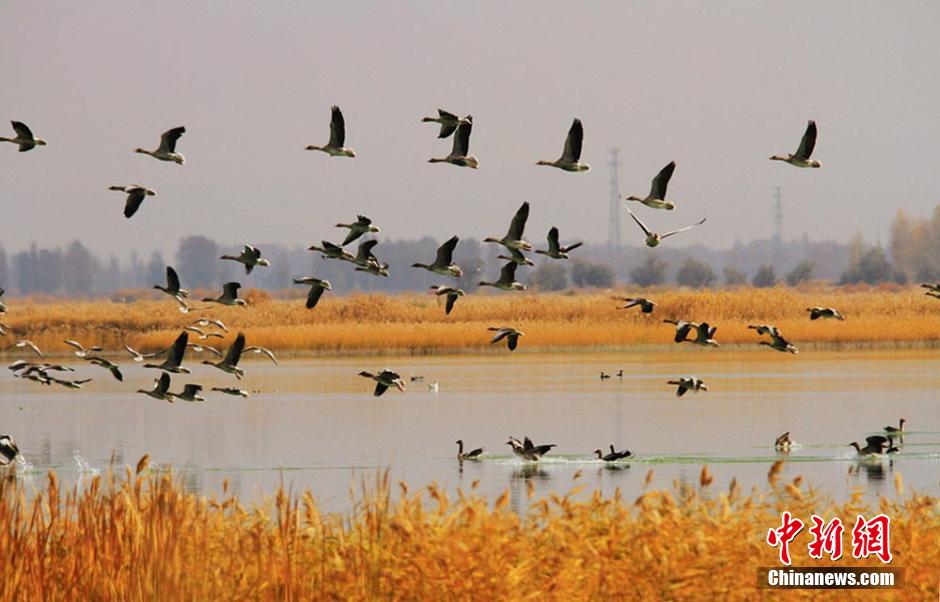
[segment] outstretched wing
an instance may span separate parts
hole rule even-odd
[[[458,236],[453,236],[440,246],[437,251],[436,261],[435,263],[439,265],[446,266],[453,264],[453,253],[459,241]]]
[[[162,395],[166,394],[171,384],[170,379],[169,373],[162,372],[155,385],[153,392]]]
[[[696,223],[689,226],[668,232],[661,235],[661,238],[665,238],[673,235],[679,233],[686,231],[703,224],[707,220],[704,217],[702,220]]]
[[[668,184],[672,176],[675,169],[675,162],[673,161],[668,164],[653,178],[651,186],[651,198],[656,199],[665,199]]]
[[[223,284],[223,292],[225,296],[232,299],[236,299],[238,295],[238,291],[241,286],[238,282],[230,282]]]
[[[245,346],[245,337],[243,333],[239,333],[228,351],[224,360],[224,363],[235,367],[239,361]]]
[[[815,121],[811,120],[808,123],[807,127],[795,156],[804,160],[808,160],[812,154],[815,146],[817,135],[817,127]]]
[[[180,291],[180,281],[177,273],[173,267],[167,266],[166,270],[167,284],[167,288],[173,291]]]
[[[518,344],[518,335],[514,334],[510,334],[508,338],[507,344],[509,351],[514,351]]]
[[[186,130],[185,126],[180,126],[166,131],[161,136],[161,140],[159,150],[172,153],[175,152],[176,144],[178,140]]]
[[[520,207],[512,219],[508,233],[509,238],[513,240],[521,240],[523,237],[524,230],[529,213],[529,204],[526,200]]]
[[[579,161],[582,152],[583,132],[583,127],[580,119],[575,118],[569,130],[565,143],[562,158],[565,161],[574,163]]]
[[[515,276],[518,264],[513,261],[510,261],[504,265],[501,269],[500,276],[500,281],[508,282],[515,282]]]
[[[547,239],[549,247],[549,251],[552,253],[556,253],[560,250],[559,241],[559,231],[557,227],[553,227],[548,231]]]
[[[345,138],[345,121],[342,113],[339,107],[334,105],[332,108],[332,113],[330,127],[330,137],[328,145],[332,147],[341,148],[344,146]]]
[[[318,303],[325,290],[325,288],[318,286],[311,286],[306,299],[306,309],[313,309]]]
[[[459,295],[455,294],[449,293],[446,298],[445,314],[448,315],[450,314]]]
[[[372,224],[372,220],[365,216],[361,215],[357,215],[357,224],[364,227],[368,227]]]
[[[166,363],[171,366],[180,366],[183,360],[187,346],[188,340],[188,333],[184,331],[177,338],[174,342],[168,353]]]
[[[388,386],[382,383],[378,382],[377,381],[374,392],[374,396],[378,397],[382,395],[388,388]]]
[[[124,216],[129,219],[137,212],[146,196],[146,192],[141,189],[135,189],[128,194],[124,210]]]
[[[468,121],[459,124],[454,139],[452,154],[455,156],[467,156],[469,152],[469,141],[472,128],[472,122]]]
[[[639,218],[634,214],[630,208],[625,205],[625,207],[633,219],[639,226],[645,234],[646,236],[650,236],[651,232]]]
[[[18,121],[13,120],[11,123],[14,130],[17,134],[18,138],[25,139],[34,139],[33,134],[30,129],[25,123]]]

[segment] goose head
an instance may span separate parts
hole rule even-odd
[[[466,166],[474,169],[478,169],[479,161],[474,155],[470,155],[465,158]]]
[[[664,208],[668,210],[673,210],[675,209],[675,205],[672,201],[668,200],[664,200],[663,205]]]
[[[807,164],[812,168],[820,168],[821,166],[821,162],[817,160],[812,160]]]
[[[180,165],[184,164],[185,162],[185,157],[179,153],[175,153],[172,157],[172,160],[176,163]]]
[[[151,154],[151,151],[149,151],[146,149],[138,147],[134,151],[135,153],[150,154]]]
[[[269,260],[265,259],[260,259],[256,262],[258,266],[270,266],[270,264]]]
[[[34,144],[41,146],[43,146],[47,145],[47,141],[41,138],[34,138]]]

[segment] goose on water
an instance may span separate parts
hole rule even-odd
[[[544,455],[550,451],[557,444],[544,444],[536,446],[532,442],[528,437],[524,437],[524,442],[521,443],[511,435],[506,443],[511,446],[514,453],[527,461],[538,461]]]
[[[883,453],[886,446],[888,446],[888,440],[886,437],[878,435],[874,435],[866,437],[866,444],[864,447],[860,447],[858,443],[853,441],[849,445],[855,448],[859,456],[863,456]]]
[[[16,460],[20,453],[20,451],[14,439],[9,435],[3,434],[5,435],[0,435],[0,465],[5,466]]]
[[[817,127],[815,121],[810,120],[804,133],[796,153],[785,156],[775,155],[771,156],[769,160],[777,160],[786,162],[797,167],[806,168],[817,168],[821,167],[821,163],[817,160],[810,159],[816,143],[817,133]]]
[[[518,344],[518,339],[523,336],[525,336],[525,333],[510,327],[489,327],[488,330],[496,333],[489,343],[494,344],[504,339],[507,341],[507,346],[510,351],[514,351]]]
[[[456,114],[451,113],[439,108],[438,111],[438,117],[425,117],[421,119],[422,123],[426,123],[431,122],[440,124],[440,130],[438,138],[443,139],[448,137],[456,131],[459,125],[463,123],[472,123],[472,116],[468,115],[463,118],[459,118]]]
[[[308,145],[305,150],[316,150],[324,152],[331,156],[337,156],[354,158],[357,155],[353,149],[345,147],[345,121],[342,113],[339,107],[334,105],[331,109],[330,136],[328,143],[324,146]]]
[[[219,258],[222,260],[231,260],[244,264],[246,274],[251,274],[252,270],[257,266],[270,266],[269,260],[261,258],[261,251],[255,247],[248,245],[244,245],[242,250],[239,256],[223,255]]]
[[[478,159],[474,156],[469,154],[469,142],[472,129],[472,116],[468,115],[465,121],[459,124],[454,137],[452,149],[448,156],[441,158],[433,158],[429,159],[428,163],[449,163],[461,167],[468,167],[473,169],[477,169],[479,164]]]
[[[666,382],[668,384],[677,386],[676,395],[678,397],[682,397],[686,392],[690,391],[694,393],[701,391],[708,391],[709,389],[705,384],[703,380],[693,376],[681,377],[677,380],[671,380]]]
[[[166,353],[166,359],[160,364],[144,364],[142,367],[159,369],[168,372],[189,374],[191,370],[181,365],[186,351],[188,340],[188,333],[184,331],[180,334]]]
[[[229,395],[235,396],[239,396],[245,398],[249,397],[249,392],[243,389],[232,387],[213,387],[212,391],[223,393]]]
[[[483,448],[478,448],[465,452],[464,451],[464,443],[462,439],[459,439],[455,442],[458,446],[458,452],[457,456],[458,460],[479,460],[484,451]]]
[[[906,421],[904,417],[900,418],[898,427],[890,426],[885,426],[883,430],[889,433],[902,433],[904,429],[904,425]]]
[[[459,288],[439,285],[434,285],[429,288],[435,291],[435,294],[439,296],[446,296],[445,315],[449,315],[451,312],[458,298],[465,295],[465,291]]]
[[[169,373],[163,372],[155,381],[154,387],[150,390],[140,389],[136,392],[147,395],[155,399],[173,402],[176,396],[168,391],[171,383]]]
[[[332,290],[331,284],[328,280],[311,277],[293,278],[295,284],[309,285],[310,289],[308,292],[305,305],[307,309],[313,309],[318,303],[324,291]]]
[[[135,149],[135,152],[149,155],[157,159],[164,161],[171,161],[181,165],[186,161],[183,155],[175,151],[176,145],[179,139],[186,131],[185,126],[179,126],[166,131],[161,136],[159,147],[155,150],[151,151],[141,148]]]
[[[599,449],[594,450],[594,452],[597,456],[599,460],[606,462],[612,462],[632,456],[632,453],[628,450],[616,451],[612,443],[609,447],[610,451],[609,453],[605,454]]]
[[[633,297],[614,297],[614,299],[626,303],[617,309],[627,309],[639,306],[642,313],[652,313],[657,303],[647,298]]]
[[[644,198],[633,196],[629,196],[624,200],[639,202],[653,209],[660,209],[673,210],[676,205],[670,200],[665,199],[668,184],[672,176],[675,169],[675,163],[673,160],[663,168],[652,180],[650,193]]]
[[[510,261],[518,265],[534,266],[534,262],[524,256],[522,252],[516,249],[508,249],[510,256],[498,255],[497,258],[503,260]]]
[[[244,370],[238,367],[238,364],[245,347],[245,334],[239,333],[235,340],[229,348],[224,358],[217,362],[203,359],[202,364],[206,365],[213,366],[223,371],[234,375],[240,380],[244,375]]]
[[[204,298],[203,301],[216,303],[228,306],[247,306],[247,303],[244,299],[238,298],[238,291],[242,286],[237,282],[229,282],[224,284],[223,285],[223,292],[218,298]]]
[[[338,223],[335,227],[340,228],[348,228],[350,231],[342,243],[343,247],[367,233],[376,233],[381,232],[379,228],[373,224],[371,219],[362,215],[357,215],[357,221],[349,224]]]
[[[355,256],[351,253],[343,249],[342,247],[328,241],[321,241],[322,246],[311,245],[307,250],[320,252],[324,258],[337,259],[349,261],[351,262],[355,260]]]
[[[646,237],[645,244],[650,247],[655,247],[659,245],[663,239],[679,233],[684,232],[701,225],[707,220],[704,218],[695,224],[661,234],[653,232],[627,207],[628,212],[644,233]]]
[[[134,184],[133,185],[125,186],[114,185],[109,187],[109,190],[123,192],[127,194],[124,211],[124,216],[129,219],[136,213],[147,196],[156,196],[155,190]]]
[[[816,320],[821,318],[834,319],[841,321],[845,320],[844,316],[834,308],[828,307],[814,307],[812,308],[807,308],[806,311],[810,312],[810,320]]]
[[[399,374],[388,369],[384,369],[380,372],[375,374],[365,371],[358,372],[360,376],[371,379],[376,382],[373,396],[378,397],[385,393],[386,390],[392,387],[396,388],[400,391],[404,392],[406,387],[405,383]]]
[[[86,358],[90,352],[100,352],[104,350],[100,346],[96,346],[85,348],[82,344],[77,341],[73,340],[65,340],[64,343],[76,349],[74,355],[80,358]]]
[[[459,241],[458,236],[453,236],[440,246],[437,250],[435,261],[431,264],[413,263],[412,267],[425,269],[437,274],[447,276],[458,278],[462,277],[463,273],[461,269],[453,260],[453,253]]]
[[[510,226],[506,235],[499,239],[492,237],[485,238],[483,242],[497,243],[504,246],[508,249],[513,249],[521,251],[531,251],[533,248],[531,244],[523,239],[524,230],[529,214],[529,204],[526,200],[519,208],[512,219]]]
[[[165,287],[160,285],[154,285],[153,288],[161,291],[175,298],[179,301],[190,296],[190,291],[180,288],[180,280],[177,273],[173,267],[167,265],[166,272],[167,285]]]
[[[202,385],[196,384],[186,384],[182,392],[174,394],[172,395],[177,399],[189,402],[204,402],[205,398],[199,395],[203,388]]]
[[[123,382],[123,375],[118,365],[102,357],[96,356],[92,356],[84,358],[90,363],[109,370],[114,378],[118,381]]]
[[[611,377],[611,375],[603,371],[600,372],[600,377],[598,377],[602,380],[610,379]]]
[[[580,119],[575,118],[572,123],[566,138],[562,154],[560,158],[554,161],[539,160],[536,164],[541,165],[553,166],[569,172],[585,172],[590,170],[590,165],[580,162],[583,140],[583,127]]]
[[[559,232],[558,228],[553,226],[549,231],[547,236],[548,246],[547,250],[536,249],[535,253],[544,255],[556,259],[569,259],[569,252],[583,245],[583,242],[578,242],[565,246],[559,245]]]
[[[776,451],[789,451],[792,445],[792,441],[790,438],[790,432],[788,431],[778,436],[775,440],[774,447]]]
[[[0,137],[0,141],[13,143],[19,146],[19,152],[26,152],[38,146],[43,146],[48,143],[43,139],[35,137],[30,129],[25,123],[15,120],[10,122],[17,136],[13,138]]]
[[[526,290],[526,286],[520,282],[516,281],[515,276],[518,264],[514,262],[507,262],[501,269],[499,279],[493,282],[489,282],[483,281],[479,282],[479,286],[489,286],[506,291],[522,291]]]

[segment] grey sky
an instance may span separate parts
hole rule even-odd
[[[925,216],[938,201],[940,122],[940,4],[933,2],[649,2],[227,2],[5,2],[0,10],[5,26],[0,41],[0,130],[9,130],[8,119],[24,120],[50,145],[22,155],[10,144],[0,144],[0,240],[9,251],[79,238],[98,252],[159,249],[171,257],[180,235],[201,233],[223,242],[306,244],[343,234],[332,226],[363,211],[392,238],[502,235],[513,212],[524,199],[532,203],[529,238],[540,241],[551,224],[560,226],[562,239],[606,240],[608,208],[608,147],[621,148],[620,192],[645,196],[652,176],[671,159],[678,165],[669,190],[677,211],[636,210],[653,229],[672,229],[708,216],[706,226],[667,241],[671,246],[706,241],[718,246],[769,235],[773,187],[784,187],[785,235],[846,240],[858,231],[871,238],[884,235],[897,207]],[[439,107],[475,117],[471,150],[482,162],[478,172],[425,161],[449,153],[450,141],[437,141],[435,126],[418,122]],[[557,159],[571,118],[584,121],[587,175],[534,166],[537,159]],[[307,143],[325,143],[331,103],[340,104],[347,120],[347,143],[360,155],[351,161],[302,150]],[[793,152],[810,117],[818,121],[820,170],[801,170],[767,159],[771,154]],[[131,152],[137,146],[155,148],[160,132],[180,124],[188,128],[177,148],[188,158],[182,167]],[[107,186],[142,183],[158,191],[129,222],[122,217],[123,197]],[[623,219],[624,242],[641,243],[640,231]]]

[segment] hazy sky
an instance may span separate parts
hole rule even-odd
[[[897,207],[925,216],[940,200],[940,2],[440,2],[68,2],[4,2],[0,7],[5,25],[0,41],[0,130],[10,118],[25,121],[50,145],[21,155],[12,144],[0,144],[0,241],[8,251],[80,238],[98,252],[159,249],[171,257],[180,235],[201,233],[223,242],[306,244],[343,235],[332,225],[367,213],[393,238],[503,235],[513,212],[524,199],[532,202],[528,239],[541,242],[550,225],[559,225],[563,240],[605,241],[608,233],[608,147],[621,148],[620,192],[645,196],[652,176],[671,159],[678,163],[669,191],[679,208],[671,212],[636,209],[652,228],[663,231],[709,217],[706,226],[668,241],[671,246],[706,241],[719,247],[770,235],[773,187],[783,186],[786,237],[849,239],[856,231],[883,239]],[[452,142],[436,139],[436,125],[418,123],[438,107],[475,116],[471,150],[482,162],[478,171],[425,162],[448,153]],[[584,121],[586,174],[572,174],[533,163],[559,156],[566,131],[575,115]],[[332,158],[303,148],[327,141],[330,104],[341,105],[347,120],[347,145],[357,149],[357,159]],[[767,159],[771,154],[793,152],[810,117],[819,123],[818,170],[802,170]],[[160,132],[181,124],[188,130],[177,147],[188,159],[183,167],[131,152],[137,146],[155,148]],[[123,197],[108,185],[142,183],[158,191],[131,221],[122,217]],[[623,213],[624,242],[640,243],[640,233]]]

